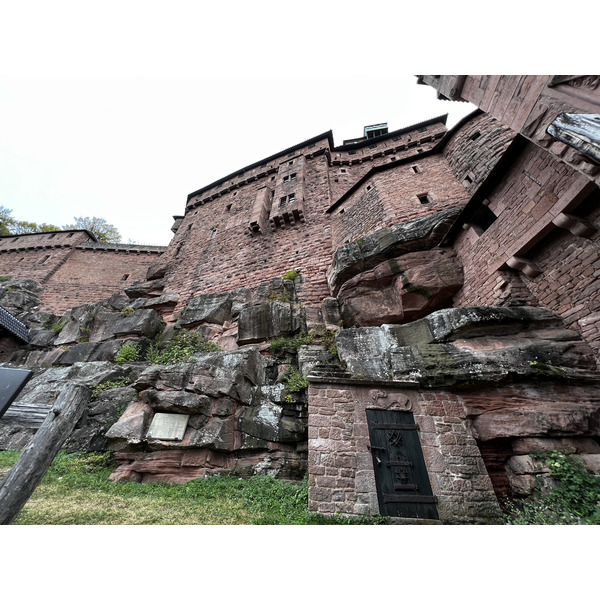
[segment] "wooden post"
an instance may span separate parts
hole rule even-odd
[[[53,460],[81,417],[90,398],[91,392],[88,388],[80,384],[67,384],[58,397],[38,431],[25,449],[0,486],[0,525],[11,524],[16,518],[45,474]]]

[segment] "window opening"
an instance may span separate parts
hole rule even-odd
[[[472,134],[469,138],[471,141],[475,141],[477,138],[481,136],[481,132],[480,131],[476,131],[476,132]]]
[[[428,192],[423,194],[418,194],[417,197],[420,203],[422,204],[426,204],[430,203],[430,200]]]

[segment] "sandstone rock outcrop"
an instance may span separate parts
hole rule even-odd
[[[273,361],[263,356],[255,349],[244,349],[233,352],[198,355],[193,362],[150,366],[141,373],[133,387],[139,391],[139,399],[132,403],[106,434],[117,457],[122,463],[113,475],[114,479],[183,481],[203,475],[234,471],[246,475],[262,471],[260,466],[268,456],[278,464],[272,470],[298,476],[305,457],[302,450],[306,437],[306,425],[302,406],[286,403],[283,394],[283,385],[275,383],[277,369]],[[152,420],[157,413],[190,415],[181,441],[169,441],[147,436]],[[170,459],[164,463],[160,462],[168,448]]]
[[[428,251],[414,252],[381,263],[373,269],[363,272],[346,281],[340,288],[338,295],[342,319],[345,327],[357,326],[361,327],[411,322],[425,316],[435,310],[446,307],[450,304],[453,296],[460,288],[463,282],[461,266],[453,250],[433,249]]]
[[[456,207],[430,215],[414,219],[386,228],[379,229],[353,242],[347,244],[337,249],[333,256],[332,263],[327,272],[328,287],[335,297],[344,283],[356,275],[374,268],[379,264],[389,259],[398,257],[407,253],[428,250],[438,245],[460,213],[462,207]]]

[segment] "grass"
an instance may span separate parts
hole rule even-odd
[[[312,524],[383,524],[383,519],[350,519],[337,517],[329,518],[309,513],[307,509],[308,489],[306,480],[301,483],[286,482],[263,476],[254,477],[248,480],[222,476],[196,480],[178,486],[161,483],[140,484],[133,482],[111,482],[107,479],[114,468],[109,454],[80,453],[68,454],[61,451],[14,523],[16,525],[189,525]],[[2,451],[0,455],[0,480],[4,478],[20,454],[14,451]]]

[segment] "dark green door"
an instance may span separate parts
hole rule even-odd
[[[423,456],[417,427],[413,415],[409,412],[367,409],[367,419],[380,512],[384,516],[429,519],[438,519],[436,499],[433,495]]]

